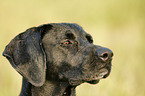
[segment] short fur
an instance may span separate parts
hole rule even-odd
[[[46,24],[36,27],[31,28],[20,34],[13,39],[6,47],[3,54],[10,62],[13,67],[23,76],[23,83],[21,92],[19,96],[75,96],[75,88],[79,85],[85,82],[89,83],[94,84],[98,83],[100,79],[105,78],[110,74],[111,68],[111,62],[113,54],[111,50],[97,45],[94,45],[92,37],[82,29],[79,25],[71,23],[52,23],[50,24]]]

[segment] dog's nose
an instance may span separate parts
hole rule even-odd
[[[105,62],[112,59],[113,53],[110,49],[106,48],[100,48],[96,50],[96,53],[98,57],[99,58],[103,61]]]

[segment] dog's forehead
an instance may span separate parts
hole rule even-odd
[[[83,30],[82,27],[79,26],[79,25],[72,23],[51,23],[52,27],[53,26],[50,31],[45,33],[47,34],[44,35],[43,41],[42,39],[43,42],[52,43],[54,44],[64,39],[70,39],[66,37],[67,33],[69,33],[73,34],[74,38],[76,38],[76,40],[82,40],[80,39],[86,40],[86,36],[90,35]]]
[[[52,24],[54,28],[54,30],[57,34],[58,36],[61,35],[62,36],[66,34],[67,33],[71,33],[76,36],[80,36],[79,37],[83,36],[87,34],[83,29],[82,27],[76,24],[72,23],[60,23],[56,24]]]

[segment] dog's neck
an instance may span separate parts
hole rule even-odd
[[[46,81],[43,86],[39,87],[36,87],[30,84],[27,80],[23,78],[22,90],[20,94],[20,96],[75,96],[75,87],[69,85],[68,83],[64,82],[58,82],[50,81]]]

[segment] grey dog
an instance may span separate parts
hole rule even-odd
[[[21,91],[20,96],[75,96],[75,88],[79,85],[85,82],[92,84],[98,83],[100,79],[108,77],[110,73],[111,69],[111,64],[113,53],[110,49],[99,46],[93,44],[93,40],[91,36],[82,29],[79,25],[71,23],[49,23],[51,24],[46,24],[36,27],[29,28],[29,29],[15,37],[6,47],[3,54],[9,61],[15,70],[19,72],[23,77],[23,82]]]

